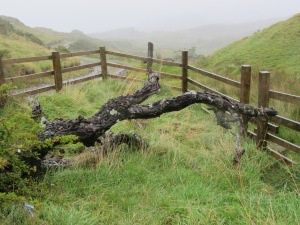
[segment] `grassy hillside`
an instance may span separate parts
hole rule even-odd
[[[54,49],[59,46],[64,46],[68,49],[70,47],[69,51],[82,51],[86,50],[97,49],[101,46],[106,45],[103,41],[89,37],[82,32],[81,31],[75,30],[69,33],[59,32],[49,29],[40,27],[36,28],[32,28],[27,26],[20,21],[18,19],[4,16],[0,16],[1,24],[5,23],[13,29],[15,34],[20,32],[28,34],[35,37],[40,40],[40,45],[44,46],[47,49]],[[7,33],[6,38],[11,39],[12,38],[11,33]],[[6,45],[7,50],[11,48],[10,45]],[[35,52],[35,48],[33,48],[31,52]],[[3,37],[0,37],[0,41]],[[24,55],[21,57],[25,57]]]
[[[277,88],[282,91],[289,91],[289,93],[300,95],[300,89],[298,85],[300,82],[300,43],[299,39],[300,33],[300,13],[287,20],[273,25],[273,26],[257,32],[251,36],[245,38],[239,41],[233,43],[217,51],[213,54],[202,59],[198,62],[198,66],[213,71],[238,79],[241,65],[246,64],[251,65],[254,73],[264,70],[270,71],[272,75],[271,83],[272,87]],[[283,83],[279,86],[279,81]]]
[[[248,139],[242,142],[246,151],[240,168],[233,166],[233,157],[235,153],[235,139],[232,133],[217,126],[214,116],[206,114],[201,110],[201,105],[196,104],[178,112],[172,112],[150,120],[140,120],[122,121],[111,128],[113,132],[137,133],[148,142],[149,146],[139,149],[123,145],[111,150],[106,158],[102,156],[100,145],[93,148],[85,148],[79,144],[58,145],[51,153],[52,156],[63,156],[74,160],[73,167],[67,169],[49,170],[46,175],[37,181],[33,179],[21,179],[21,173],[25,168],[32,172],[36,171],[34,167],[28,169],[21,161],[16,152],[25,156],[33,154],[31,146],[46,144],[38,142],[37,135],[42,127],[31,118],[31,108],[24,99],[10,99],[5,109],[0,109],[0,169],[4,169],[12,158],[18,162],[9,175],[1,174],[1,188],[13,189],[14,193],[10,194],[0,193],[0,224],[148,224],[300,224],[299,185],[299,165],[287,166],[276,161],[267,153],[256,149],[255,143]],[[108,80],[104,81],[95,80],[74,86],[67,86],[58,94],[46,94],[36,97],[41,103],[45,116],[51,120],[58,117],[68,119],[81,115],[88,117],[94,114],[108,99],[137,90],[142,84]],[[153,102],[159,99],[171,97],[178,94],[170,89],[163,87],[160,93],[150,98],[147,102]],[[35,206],[33,218],[23,207],[24,201]],[[3,180],[9,178],[13,180],[9,188]],[[21,38],[16,32],[13,36]],[[220,64],[218,69],[222,71]]]
[[[45,46],[44,42],[38,37],[27,31],[18,29],[12,24],[8,21],[0,17],[0,52],[4,58],[22,57],[31,56],[37,56],[42,55],[49,54],[50,51]]]
[[[100,48],[98,47],[104,44],[100,40],[91,38],[87,36],[83,33],[75,30],[70,33],[57,32],[46,28],[32,28],[27,26],[18,20],[19,19],[4,16],[0,16],[0,53],[4,59],[7,58],[22,58],[27,57],[49,55],[54,51],[66,52],[71,51],[75,52],[77,51],[94,50]],[[4,67],[4,73],[6,77],[10,77],[46,71],[52,69],[52,61],[40,61],[40,62],[16,64],[10,65]],[[65,67],[72,66],[81,64],[79,58],[70,58],[63,60],[62,66]],[[23,85],[18,83],[17,86]]]
[[[236,169],[233,165],[235,142],[233,135],[217,125],[213,116],[206,114],[200,109],[200,105],[194,105],[181,111],[165,114],[156,119],[123,121],[112,127],[113,132],[137,133],[149,142],[149,146],[141,149],[131,148],[123,145],[111,151],[107,157],[102,156],[100,147],[96,145],[94,149],[86,149],[79,155],[75,155],[74,167],[65,170],[49,171],[44,179],[37,183],[31,181],[16,192],[26,196],[20,203],[17,199],[0,207],[0,224],[124,224],[265,224],[296,224],[300,223],[299,210],[299,168],[286,166],[278,163],[265,152],[257,151],[254,143],[249,140],[243,143],[246,150],[241,167]],[[91,81],[80,85],[65,87],[60,94],[50,95],[43,95],[38,98],[42,105],[45,114],[50,120],[56,117],[73,118],[79,115],[90,116],[110,98],[123,94],[130,93],[139,88],[142,84],[107,81]],[[10,105],[5,113],[22,111],[23,115],[30,114],[30,108],[21,101]],[[160,93],[150,98],[147,102],[153,102],[159,99],[170,97],[179,94],[164,87]],[[70,146],[59,146],[53,154],[69,154],[68,157],[73,157],[71,149],[75,147]],[[33,217],[22,207],[24,201],[35,206]],[[14,129],[19,129],[24,123],[16,123]],[[11,117],[11,123],[17,118]]]

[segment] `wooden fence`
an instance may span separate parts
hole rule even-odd
[[[245,64],[241,68],[241,76],[239,81],[233,80],[214,73],[209,72],[195,67],[188,64],[188,51],[182,51],[181,62],[172,62],[153,58],[153,44],[148,42],[148,52],[147,57],[138,56],[111,51],[107,51],[103,46],[99,50],[71,53],[65,53],[53,52],[52,55],[26,58],[6,59],[0,58],[0,85],[6,83],[53,76],[54,83],[50,85],[45,86],[17,93],[16,95],[31,95],[51,90],[59,91],[63,88],[64,84],[73,84],[97,78],[107,79],[108,77],[118,79],[122,79],[134,81],[143,81],[141,80],[115,75],[109,73],[108,67],[118,68],[133,71],[137,71],[143,74],[148,74],[152,72],[152,67],[153,63],[181,68],[181,75],[160,72],[160,76],[181,80],[181,87],[171,87],[184,92],[188,91],[188,84],[191,84],[203,90],[215,93],[228,98],[236,102],[240,102],[249,105],[251,81],[251,66]],[[267,131],[279,129],[277,125],[271,124],[268,120],[279,125],[284,126],[298,132],[300,131],[300,122],[296,121],[278,115],[265,120],[258,120],[256,129],[252,132],[248,130],[249,117],[243,116],[244,130],[247,135],[255,140],[258,148],[270,151],[273,156],[289,164],[296,163],[268,146],[267,143],[271,142],[300,154],[300,147]],[[269,99],[274,99],[298,105],[300,105],[300,96],[297,96],[270,90],[270,73],[266,71],[259,72],[258,97],[258,107],[269,107]],[[11,64],[41,61],[43,60],[51,60],[53,65],[53,70],[44,72],[21,76],[11,77],[5,77],[4,70],[4,66]],[[214,79],[217,81],[233,87],[239,89],[240,95],[240,99],[235,99],[204,85],[188,76],[190,70],[194,73]],[[84,56],[94,54],[99,55],[100,62],[66,68],[61,68],[61,59],[71,57]],[[63,73],[89,68],[97,67],[95,66],[101,66],[101,72],[90,76],[63,81]],[[114,63],[107,60],[107,55],[122,57],[129,59],[133,59],[146,62],[146,68],[138,68]]]

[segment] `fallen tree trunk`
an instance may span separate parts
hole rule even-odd
[[[78,141],[82,142],[85,146],[92,146],[98,139],[101,136],[115,124],[122,120],[133,119],[146,119],[158,117],[164,113],[181,110],[192,104],[199,103],[204,103],[213,107],[217,118],[218,124],[226,128],[229,126],[225,118],[225,112],[228,112],[232,114],[245,115],[252,117],[274,116],[278,113],[272,108],[257,108],[244,104],[233,102],[226,98],[221,96],[206,92],[202,92],[190,91],[170,99],[163,99],[152,104],[140,105],[139,104],[146,100],[146,99],[160,90],[159,77],[157,73],[152,73],[149,77],[150,82],[145,84],[142,88],[133,94],[118,97],[111,99],[91,118],[85,118],[79,115],[78,118],[69,120],[57,119],[46,124],[44,131],[39,137],[42,139],[52,138],[56,136],[69,135],[74,135],[78,137]]]

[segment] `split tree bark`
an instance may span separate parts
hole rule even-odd
[[[266,117],[278,115],[275,109],[269,108],[257,108],[249,105],[233,102],[226,98],[221,96],[206,92],[202,92],[190,91],[173,98],[160,100],[151,104],[139,105],[146,99],[160,90],[159,80],[159,76],[156,72],[149,75],[149,82],[144,84],[143,88],[132,94],[126,95],[111,99],[91,118],[85,118],[79,115],[78,118],[69,120],[57,119],[46,124],[44,131],[39,137],[42,139],[52,138],[56,136],[69,135],[74,135],[78,137],[78,141],[82,142],[85,146],[91,146],[107,131],[115,124],[122,120],[133,119],[146,119],[158,117],[164,113],[181,110],[192,104],[199,103],[204,103],[213,107],[213,109],[217,117],[217,123],[227,129],[231,127],[225,117],[225,112],[229,112],[231,115],[236,114],[239,119],[243,114],[252,117]]]

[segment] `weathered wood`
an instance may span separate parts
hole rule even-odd
[[[182,64],[177,62],[172,62],[159,59],[154,59],[153,57],[152,62],[155,63],[163,65],[173,66],[178,67],[182,67]]]
[[[127,54],[118,52],[110,51],[106,51],[106,54],[120,57],[124,57],[126,58],[140,60],[146,62],[148,58],[146,57],[139,56]]]
[[[182,92],[184,93],[188,91],[188,51],[182,51]]]
[[[0,85],[4,84],[5,82],[4,70],[2,58],[2,55],[0,55]]]
[[[21,91],[13,93],[13,96],[23,96],[34,95],[38,94],[52,90],[56,89],[56,87],[53,83],[53,85],[47,85],[43,87],[31,89],[29,90]]]
[[[267,135],[267,140],[268,140],[281,146],[293,151],[297,153],[300,153],[300,146],[297,145],[283,139],[269,133]]]
[[[5,78],[5,81],[8,82],[15,82],[28,80],[40,78],[47,77],[54,75],[54,71],[48,71],[44,72],[36,73],[33,74],[20,76],[12,77]]]
[[[167,85],[162,85],[164,86],[172,89],[173,90],[179,91],[182,92],[182,88],[177,86]]]
[[[268,131],[274,134],[278,134],[279,132],[279,126],[276,125],[269,122],[268,125]]]
[[[65,53],[61,54],[61,58],[64,58],[73,57],[85,55],[98,54],[100,53],[100,50],[95,50],[91,51],[78,52],[72,53]]]
[[[131,82],[138,82],[143,83],[146,81],[144,80],[138,79],[126,77],[118,76],[119,75],[108,74],[108,77],[112,78],[112,79],[127,80]],[[178,91],[182,91],[182,89],[183,88],[174,86],[168,85],[162,85],[164,86],[172,89]],[[156,71],[155,73],[157,73]],[[180,78],[181,80],[181,77]]]
[[[276,125],[269,122],[268,123],[268,132],[275,133],[273,134],[278,134],[279,132],[279,127]],[[257,125],[257,121],[255,120],[249,120],[250,123]],[[272,118],[274,117],[270,117],[269,120]],[[255,129],[257,129],[256,127]]]
[[[122,76],[112,74],[108,74],[109,77],[113,79],[124,80],[132,82],[136,82],[143,83],[146,81],[144,80],[133,78]]]
[[[232,102],[228,99],[211,93],[191,91],[170,99],[163,99],[152,104],[140,105],[139,104],[146,100],[146,99],[160,90],[160,86],[158,82],[159,78],[157,73],[149,75],[150,83],[146,83],[142,88],[133,94],[122,96],[109,100],[93,117],[86,119],[81,116],[72,120],[57,119],[47,124],[44,131],[41,135],[41,139],[51,138],[57,136],[72,134],[78,136],[78,140],[88,146],[93,145],[97,140],[101,136],[115,124],[120,121],[130,119],[145,119],[158,117],[162,114],[174,111],[178,111],[194,103],[203,103],[214,106],[216,108],[221,111],[228,111],[234,113],[245,114],[254,117],[261,117],[272,116],[278,114],[275,110],[267,108],[263,109],[257,108],[246,108],[243,104]]]
[[[105,47],[100,47],[100,51],[101,67],[102,75],[102,79],[107,79],[107,75],[108,73],[107,68],[107,64]]]
[[[64,73],[74,71],[83,69],[90,68],[98,66],[99,66],[102,64],[99,62],[95,63],[92,63],[84,65],[78,66],[69,67],[65,68],[62,69],[62,73]]]
[[[51,60],[52,58],[52,56],[37,56],[39,57],[34,57],[20,58],[4,59],[3,60],[3,64],[6,65],[10,64],[21,63],[34,62],[38,61]]]
[[[283,155],[274,150],[269,147],[267,147],[266,150],[268,150],[275,159],[282,161],[287,164],[292,164],[290,165],[296,164],[297,164],[297,163]],[[255,141],[257,138],[257,134],[253,132],[249,131],[248,132],[248,137],[249,137],[253,140]]]
[[[139,60],[147,63],[148,57],[144,57],[140,56],[127,54],[118,52],[110,51],[106,51],[106,54],[120,57],[124,57],[126,58]],[[163,60],[157,59],[152,58],[152,63],[155,63],[165,65],[181,67],[182,66],[181,63],[175,62],[171,62]]]
[[[300,153],[300,146],[297,145],[290,142],[286,140],[276,136],[268,132],[266,136],[266,140],[267,140],[276,144],[292,151],[297,152],[295,153]],[[254,129],[254,132],[257,133],[257,129]]]
[[[268,107],[269,105],[269,99],[270,79],[270,73],[266,71],[260,71],[259,74],[258,95],[258,107],[263,108]],[[263,149],[267,148],[267,141],[266,141],[268,122],[268,118],[266,117],[259,117],[257,121],[257,137],[256,144],[258,148]]]
[[[211,78],[222,82],[238,88],[242,87],[241,86],[240,82],[224,77],[207,71],[194,67],[189,65],[188,68],[193,71],[201,74]]]
[[[296,131],[300,131],[300,123],[299,121],[295,121],[284,117],[279,115],[278,115],[274,117],[272,117],[271,116],[270,121],[274,122],[287,127],[291,129]]]
[[[244,133],[242,122],[243,124],[242,118],[240,117],[237,122],[238,122],[239,127],[237,132],[236,133],[236,155],[234,159],[234,163],[237,165],[240,165],[242,156],[245,152],[246,151],[242,148],[241,141],[242,140],[240,140],[243,135],[243,131]]]
[[[241,69],[241,85],[240,98],[240,102],[245,104],[249,104],[250,96],[251,77],[251,66],[249,65],[243,65]]]
[[[288,102],[294,104],[300,105],[300,96],[293,95],[285,93],[275,91],[271,90],[269,92],[269,97],[271,98],[285,102]]]
[[[283,161],[285,164],[290,165],[296,165],[297,163],[283,155],[278,152],[274,150],[269,147],[267,149],[274,158],[280,161]]]
[[[75,84],[80,83],[91,80],[99,78],[103,77],[102,76],[102,74],[94,74],[96,75],[92,75],[76,78],[70,79],[63,82],[64,85]]]
[[[259,77],[258,94],[258,107],[268,107],[269,105],[269,98],[270,80],[270,73],[267,71],[260,71],[259,73]]]
[[[108,152],[108,151],[113,149],[118,146],[122,144],[126,144],[131,147],[133,147],[134,146],[140,148],[138,149],[144,148],[148,146],[148,143],[139,136],[140,135],[134,134],[131,135],[127,134],[116,134],[112,132],[108,132],[101,136],[99,143],[100,142],[101,143],[102,151],[102,152],[105,156]]]
[[[196,81],[190,78],[188,78],[188,82],[189,82],[194,85],[206,91],[208,91],[216,94],[227,98],[231,100],[231,101],[238,102],[239,102],[238,100],[231,97],[215,90],[211,88],[209,88],[209,87],[199,83],[199,82]]]
[[[123,80],[127,80],[128,78],[124,76],[121,76],[113,74],[108,73],[108,77],[114,79]]]
[[[180,80],[183,78],[181,76],[174,74],[167,73],[156,71],[152,71],[155,72],[159,73],[160,77],[166,77],[174,79],[179,79]]]
[[[149,76],[152,72],[152,64],[153,52],[154,48],[153,43],[149,42],[148,43],[147,61],[147,76]]]
[[[251,77],[251,66],[249,65],[243,65],[241,69],[241,83],[240,98],[240,102],[244,104],[249,104],[250,98]],[[249,117],[242,115],[242,129],[243,129],[242,133],[244,137],[246,137],[248,128]]]
[[[63,83],[62,76],[61,66],[60,53],[58,52],[52,52],[52,58],[53,64],[54,76],[56,91],[59,92],[62,88]]]
[[[114,63],[109,63],[108,61],[107,66],[117,68],[129,70],[133,71],[144,72],[146,73],[148,71],[145,69],[139,68],[123,65],[122,65]]]

